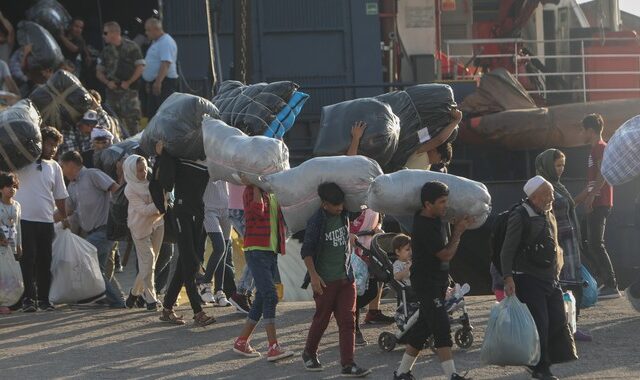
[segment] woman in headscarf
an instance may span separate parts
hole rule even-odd
[[[149,188],[149,181],[147,180],[148,166],[145,158],[138,155],[131,155],[124,162],[123,166],[124,178],[126,183],[125,194],[129,202],[127,222],[135,245],[138,263],[138,272],[133,286],[125,303],[128,308],[133,308],[139,297],[143,298],[147,305],[147,311],[157,311],[158,303],[154,282],[154,275],[155,265],[163,239],[164,231],[164,225],[163,216],[153,202]]]
[[[582,296],[582,281],[580,253],[581,253],[581,245],[580,227],[575,208],[575,203],[571,194],[560,181],[565,168],[566,158],[562,151],[555,149],[548,149],[536,157],[535,166],[537,174],[543,177],[553,185],[555,199],[553,205],[553,209],[557,222],[559,244],[563,250],[564,263],[560,275],[562,281],[572,282],[577,284],[563,287],[574,293],[576,301],[576,312],[579,313]],[[590,341],[592,337],[583,331],[577,330],[575,336],[576,340]]]

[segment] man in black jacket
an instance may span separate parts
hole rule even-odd
[[[526,212],[515,210],[510,214],[506,234],[501,253],[502,272],[504,277],[504,291],[507,296],[517,295],[520,301],[527,305],[535,321],[540,340],[541,354],[538,364],[530,368],[533,379],[554,380],[558,378],[550,372],[551,363],[559,361],[553,359],[550,354],[551,342],[557,342],[566,330],[567,324],[562,291],[558,281],[563,262],[562,251],[557,242],[557,227],[555,218],[551,211],[554,198],[552,185],[539,175],[528,181],[523,189],[529,198],[521,206]],[[523,236],[524,214],[529,217],[529,236]],[[569,333],[566,337],[572,345],[573,335]]]

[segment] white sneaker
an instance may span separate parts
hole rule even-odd
[[[208,303],[214,303],[215,299],[211,292],[211,286],[213,286],[209,283],[204,283],[206,284],[199,284],[198,287],[198,292],[203,302]]]
[[[218,291],[217,291],[214,297],[215,302],[217,305],[215,306],[221,307],[225,307],[232,306],[232,305],[228,300],[224,292],[225,291],[220,290]]]

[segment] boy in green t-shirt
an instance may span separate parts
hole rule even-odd
[[[313,289],[316,308],[302,357],[306,369],[310,371],[321,371],[322,367],[317,356],[318,346],[333,313],[339,329],[340,352],[343,377],[365,377],[372,371],[357,366],[353,361],[355,346],[355,318],[356,290],[351,266],[350,245],[355,236],[349,234],[349,220],[343,206],[345,195],[341,188],[335,183],[323,183],[318,188],[318,193],[323,205],[308,221],[301,253],[308,271],[303,288],[310,283]]]

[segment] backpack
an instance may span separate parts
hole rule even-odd
[[[130,232],[127,224],[128,214],[128,207],[129,203],[124,193],[126,185],[125,183],[112,195],[111,199],[107,225],[107,238],[112,241],[117,241],[128,240],[130,236]]]
[[[513,212],[520,212],[523,217],[523,236],[528,236],[530,232],[530,222],[528,213],[524,207],[520,207],[525,201],[521,201],[513,206],[509,209],[499,214],[493,224],[491,236],[491,262],[495,267],[499,274],[503,276],[501,264],[501,253],[507,231],[509,218]]]

